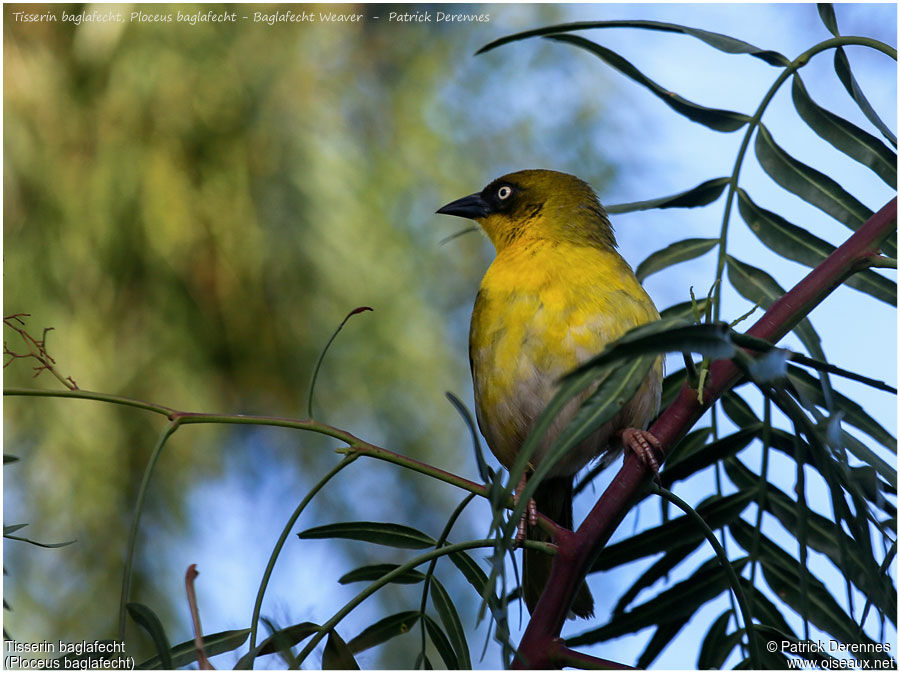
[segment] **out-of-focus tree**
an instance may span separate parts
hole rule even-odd
[[[331,351],[317,389],[316,410],[328,421],[421,460],[474,470],[462,429],[442,393],[468,388],[464,345],[457,336],[489,251],[475,236],[436,246],[452,229],[435,230],[434,207],[513,167],[548,166],[580,173],[599,187],[612,172],[594,148],[559,156],[560,138],[585,136],[601,112],[596,101],[571,99],[549,124],[535,120],[540,110],[505,106],[508,65],[467,57],[490,37],[473,26],[405,25],[372,19],[376,6],[291,8],[367,15],[356,24],[224,24],[20,22],[12,17],[24,6],[6,5],[4,9],[4,301],[6,314],[24,311],[32,334],[52,325],[46,344],[60,368],[82,388],[144,399],[184,409],[303,417],[311,367],[334,326],[353,306],[371,305],[376,311],[352,322]],[[126,534],[141,476],[161,425],[159,419],[121,408],[84,401],[6,398],[5,451],[21,458],[5,470],[7,522],[29,521],[36,539],[78,539],[61,551],[6,545],[7,631],[22,639],[76,639],[114,634]],[[168,552],[154,543],[200,514],[215,526],[228,522],[228,502],[216,513],[185,512],[186,498],[195,486],[218,476],[226,451],[251,475],[297,465],[303,474],[320,474],[334,462],[328,443],[318,438],[207,427],[178,434],[162,458],[152,484],[139,540],[133,596],[186,626],[180,601],[153,582]],[[413,525],[436,527],[455,494],[432,486],[382,466],[366,466],[352,487],[321,495],[333,519],[404,509]],[[546,80],[569,55],[527,50],[529,72]],[[17,361],[5,370],[6,386],[55,386]],[[462,102],[484,106],[484,125],[451,131]],[[134,5],[122,13],[198,12],[199,6]],[[28,6],[27,11],[78,14],[107,6]],[[554,8],[531,9],[530,23],[558,19]],[[407,659],[387,658],[384,665],[408,665]],[[547,95],[568,96],[563,84]]]

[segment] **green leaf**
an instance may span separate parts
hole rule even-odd
[[[764,593],[752,585],[747,579],[742,577],[740,579],[745,596],[748,601],[752,602],[752,614],[761,624],[765,624],[775,628],[783,634],[793,636],[794,632],[788,624],[781,612],[769,599]]]
[[[806,567],[806,584],[807,592],[805,597],[800,595],[801,581],[800,576],[801,570],[798,562],[764,535],[760,535],[758,548],[760,563],[766,582],[776,595],[799,614],[805,603],[810,622],[819,628],[845,643],[861,643],[872,644],[871,640],[859,631],[855,621],[845,613],[823,583]],[[751,550],[755,533],[753,528],[744,521],[736,520],[728,528],[740,546],[746,550]],[[858,655],[865,660],[870,658],[863,652]]]
[[[251,629],[240,629],[238,630],[229,630],[203,636],[203,641],[207,656],[210,657],[237,649],[246,641]],[[197,654],[195,642],[193,638],[172,647],[170,651],[172,665],[168,668],[184,668],[197,660]],[[161,662],[159,656],[155,656],[135,666],[137,670],[157,669],[161,668]]]
[[[705,445],[712,431],[712,427],[702,427],[687,434],[680,440],[676,444],[669,453],[666,459],[666,467],[675,465],[686,456],[691,456]]]
[[[739,294],[752,303],[760,305],[767,309],[779,298],[785,294],[783,288],[767,273],[751,265],[744,263],[729,255],[727,259],[728,275],[730,281]],[[810,322],[807,318],[803,318],[793,329],[802,343],[813,356],[822,358],[821,340]]]
[[[538,445],[562,408],[573,398],[602,377],[606,377],[590,399],[586,409],[582,407],[544,457],[528,482],[504,529],[503,540],[511,540],[516,521],[522,514],[538,484],[573,444],[595,423],[616,406],[627,401],[631,395],[623,396],[635,383],[637,371],[648,371],[647,358],[636,356],[674,351],[696,351],[711,357],[730,357],[735,351],[728,326],[723,324],[685,325],[683,321],[667,321],[659,320],[636,327],[608,346],[597,356],[589,360],[565,376],[559,389],[538,417],[531,432],[522,445],[511,468],[506,488],[492,502],[496,511],[525,472]],[[492,583],[499,573],[496,563],[488,579]]]
[[[9,454],[3,454],[3,465],[15,462],[21,459],[17,456]]]
[[[456,609],[449,595],[440,582],[432,578],[432,587],[431,598],[448,636],[460,668],[465,669],[472,669],[468,646],[463,628]]]
[[[699,529],[695,521],[686,515],[682,515],[604,548],[590,569],[590,573],[611,569],[653,554],[681,548],[682,546],[705,540],[704,532]],[[714,496],[701,503],[695,510],[706,521],[710,528],[717,529],[729,523],[740,515],[756,494],[756,489],[748,489],[726,496]]]
[[[687,380],[687,371],[682,368],[665,377],[663,383],[660,408],[665,409],[673,402],[680,392]]]
[[[258,656],[273,654],[278,652],[286,647],[292,647],[320,630],[320,625],[307,621],[290,626],[272,633],[257,646]]]
[[[895,453],[897,449],[897,439],[887,431],[856,402],[836,391],[832,391],[831,395],[834,408],[843,411],[843,421],[861,430]],[[824,396],[817,380],[805,370],[792,364],[788,366],[788,378],[803,396],[821,408],[828,408]]]
[[[885,494],[893,494],[894,490],[887,482],[879,477],[876,470],[872,466],[865,465],[863,466],[848,466],[846,470],[848,474],[847,480],[855,487],[852,490],[862,494],[867,501],[880,507],[887,503],[877,503],[882,500]]]
[[[739,460],[735,458],[723,462],[723,467],[727,476],[736,487],[743,490],[760,492],[763,477],[757,474],[748,468]],[[769,488],[768,482],[766,482],[766,488]]]
[[[732,434],[721,438],[711,443],[699,447],[691,454],[686,454],[673,464],[667,461],[666,467],[660,475],[660,481],[665,488],[669,488],[675,482],[689,477],[707,467],[736,454],[742,450],[754,439],[760,436],[762,429],[762,424],[743,428]]]
[[[355,569],[347,573],[337,580],[341,584],[346,584],[356,582],[364,581],[368,582],[375,581],[399,567],[399,564],[374,564]],[[414,569],[410,569],[392,580],[393,583],[402,584],[414,584],[423,581],[425,577],[424,574]]]
[[[655,361],[654,356],[641,356],[620,365],[611,371],[600,383],[595,391],[584,401],[571,420],[559,435],[554,445],[548,452],[548,457],[556,452],[564,453],[590,435],[612,418],[628,403],[645,381]]]
[[[666,32],[680,33],[696,38],[721,51],[732,54],[747,54],[760,59],[774,66],[787,66],[791,61],[778,52],[760,49],[744,41],[722,34],[672,23],[644,20],[613,20],[611,21],[585,21],[560,24],[522,32],[500,38],[481,48],[475,55],[486,52],[504,44],[532,37],[579,30],[602,28],[635,28]]]
[[[323,651],[322,666],[323,670],[359,670],[359,667],[350,649],[336,631],[332,630],[329,634]]]
[[[738,189],[738,206],[741,215],[750,228],[765,245],[780,255],[810,267],[815,267],[835,250],[835,246],[811,234],[807,231],[789,222],[775,213],[759,207],[744,190]],[[893,305],[897,303],[897,284],[872,270],[865,270],[854,274],[844,281],[847,285]]]
[[[661,652],[675,637],[691,618],[685,617],[681,619],[664,623],[659,625],[644,650],[639,657],[636,663],[636,669],[648,669]]]
[[[665,553],[644,572],[620,597],[613,610],[613,616],[623,613],[635,598],[639,595],[642,590],[651,586],[660,579],[667,576],[671,570],[679,564],[699,547],[703,543],[702,536],[678,547],[666,549]]]
[[[849,578],[859,589],[872,598],[874,604],[895,620],[894,608],[896,604],[897,594],[888,577],[882,574],[869,555],[860,554],[861,547],[859,543],[845,534],[838,525],[818,513],[806,510],[803,521],[807,545],[828,557],[840,571],[843,576]],[[770,482],[766,487],[765,509],[769,512],[794,536],[798,536],[798,504]],[[732,483],[743,489],[752,489],[761,478],[737,461],[727,461],[724,469]],[[842,557],[841,548],[842,544],[845,550],[856,550]],[[772,624],[783,630],[786,625]]]
[[[638,266],[635,272],[637,279],[642,283],[647,276],[673,265],[682,262],[702,256],[719,243],[719,238],[691,238],[676,242],[650,255],[642,262]]]
[[[810,445],[795,434],[778,428],[771,428],[769,436],[769,446],[780,451],[789,458],[798,462],[816,467],[816,461],[813,457],[813,450]]]
[[[727,575],[715,557],[705,562],[687,579],[662,592],[626,613],[621,614],[603,626],[566,639],[567,646],[573,647],[600,642],[638,631],[647,627],[675,621],[693,616],[701,606],[728,589],[730,585]],[[746,562],[745,558],[732,563],[735,571],[738,575]]]
[[[366,628],[348,643],[348,647],[354,654],[379,645],[397,636],[407,633],[414,626],[420,615],[419,611],[405,611],[384,618]]]
[[[644,75],[628,61],[614,52],[582,37],[568,34],[553,34],[545,36],[545,39],[571,44],[586,50],[592,53],[633,80],[644,86],[672,109],[693,121],[704,125],[714,130],[724,132],[733,132],[745,126],[751,119],[746,115],[732,111],[705,107],[689,101],[657,84]]]
[[[255,653],[248,653],[241,657],[235,665],[235,670],[245,670],[251,668],[253,660],[258,657],[285,651],[289,649],[320,630],[320,625],[308,621],[300,623],[275,631],[256,646]],[[209,641],[204,641],[207,646]]]
[[[734,390],[730,390],[720,398],[723,410],[732,422],[739,427],[746,427],[760,422],[760,420],[747,402],[737,394]]]
[[[723,323],[695,324],[687,324],[680,320],[660,320],[636,327],[608,346],[598,355],[588,360],[568,374],[564,379],[574,379],[583,373],[602,368],[608,364],[629,359],[639,355],[655,355],[670,352],[695,352],[711,359],[731,358],[736,350],[731,340],[729,327]]]
[[[429,536],[413,528],[397,524],[377,522],[341,522],[312,528],[297,534],[300,539],[326,539],[335,538],[359,540],[392,547],[411,549],[423,549],[435,546],[435,540]]]
[[[765,126],[760,124],[756,137],[755,148],[757,157],[762,167],[779,185],[827,213],[854,231],[860,227],[874,213],[847,192],[835,181],[826,175],[795,159],[777,145]]]
[[[895,136],[877,114],[861,90],[852,73],[849,62],[843,47],[839,47],[835,50],[834,67],[837,75],[847,91],[867,118],[896,149],[898,141]]]
[[[702,670],[715,669],[722,669],[725,661],[737,643],[733,639],[728,637],[727,629],[731,618],[732,612],[728,610],[723,613],[712,623],[703,640],[697,662],[697,668]]]
[[[607,206],[606,209],[609,214],[618,214],[651,209],[680,208],[690,208],[708,205],[718,199],[730,181],[729,177],[721,177],[706,181],[688,190],[672,195],[641,201]]]
[[[486,574],[473,558],[467,552],[456,552],[449,555],[451,561],[460,571],[466,579],[475,589],[479,596],[483,595],[488,579]]]
[[[895,468],[890,465],[865,445],[848,432],[842,430],[841,437],[844,446],[859,459],[876,470],[888,483],[893,490],[897,491],[897,476]]]
[[[809,95],[799,75],[796,72],[793,76],[792,95],[794,104],[800,116],[813,131],[836,148],[873,171],[886,183],[895,189],[897,185],[897,155],[880,140],[851,123],[816,104]]]
[[[32,539],[18,536],[4,533],[4,538],[24,542],[42,548],[58,548],[74,544],[77,540],[73,540],[59,543],[44,543],[33,540]]]
[[[156,614],[146,605],[134,602],[126,605],[129,614],[135,622],[145,630],[152,639],[163,668],[172,670],[173,666],[171,654],[171,647],[163,626]]]
[[[8,540],[15,540],[19,542],[25,542],[32,545],[46,549],[57,549],[60,547],[65,547],[71,544],[75,544],[76,540],[70,540],[67,542],[39,542],[30,538],[13,535],[17,530],[22,530],[28,523],[18,523],[12,525],[3,527],[3,536]]]
[[[485,483],[492,482],[494,475],[493,470],[489,467],[484,455],[475,421],[466,405],[455,395],[451,392],[447,391],[445,395],[463,419],[466,425],[469,430],[479,474]]]
[[[436,650],[443,660],[445,665],[448,670],[458,670],[461,668],[448,638],[435,620],[428,615],[423,615],[427,630]]]
[[[291,638],[288,632],[294,627],[281,628],[265,616],[261,618],[270,635],[264,640],[265,648],[277,654],[281,666],[290,669],[300,669],[300,663],[293,651],[293,646],[298,642],[296,637]],[[255,659],[248,653],[237,662],[247,669],[253,668]],[[321,627],[315,624],[306,623],[312,627],[311,633],[299,636],[301,641],[309,635],[319,632]],[[255,648],[258,656],[264,645],[260,644]],[[293,629],[297,632],[301,629]]]
[[[835,36],[839,35],[836,19],[833,6],[831,3],[817,3],[817,8],[819,15],[827,29]]]
[[[896,624],[895,608],[897,604],[897,593],[887,576],[882,574],[877,566],[865,562],[863,555],[851,552],[842,557],[841,544],[847,550],[857,549],[858,545],[853,539],[846,535],[836,523],[813,511],[807,511],[804,523],[807,546],[827,556],[841,572],[843,576],[849,579],[885,614]],[[776,517],[783,527],[796,537],[798,536],[797,503],[771,484],[767,486],[766,501],[766,509]]]
[[[856,543],[852,550],[847,550],[847,554],[853,553],[861,556],[865,568],[878,570],[879,564],[875,561],[872,540],[872,532],[869,524],[870,519],[874,520],[869,510],[869,504],[861,491],[860,486],[854,479],[854,475],[847,475],[848,469],[841,470],[843,478],[842,484],[849,484],[845,487],[853,501],[853,511],[846,510],[842,513],[842,517],[847,524]],[[866,588],[878,591],[877,585]],[[841,492],[841,504],[846,504]],[[889,538],[884,531],[880,531],[882,535]],[[893,605],[896,605],[896,595],[894,595]],[[832,492],[839,490],[832,486]],[[891,619],[896,623],[895,614]],[[840,466],[846,468],[846,462]],[[843,541],[842,537],[839,542]]]

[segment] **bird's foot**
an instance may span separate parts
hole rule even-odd
[[[658,439],[649,431],[632,428],[626,428],[620,432],[621,440],[625,449],[633,453],[652,471],[654,478],[658,479],[660,466],[658,457],[662,450],[662,446]]]
[[[526,510],[519,521],[517,527],[517,531],[515,539],[515,546],[518,547],[526,539],[527,529],[528,525],[537,526],[537,511],[536,504],[533,498],[528,501]],[[525,488],[527,481],[526,476],[523,475],[518,485],[514,494],[514,501],[517,506],[519,500],[519,495]]]

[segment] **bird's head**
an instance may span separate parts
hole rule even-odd
[[[553,241],[567,241],[579,244],[615,247],[615,238],[606,213],[589,184],[572,175],[546,169],[535,169],[515,172],[496,179],[479,192],[454,201],[440,208],[436,213],[454,215],[474,220],[482,227],[498,251],[519,240],[538,239]]]

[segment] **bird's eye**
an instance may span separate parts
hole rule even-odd
[[[501,200],[505,200],[511,195],[512,191],[511,187],[504,185],[498,189],[497,195]]]

